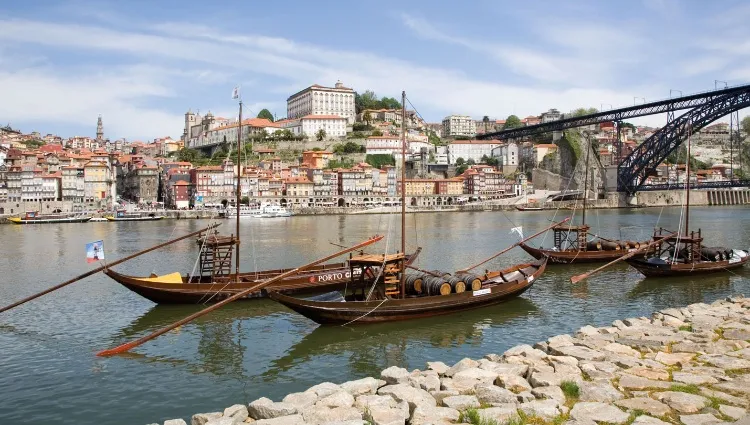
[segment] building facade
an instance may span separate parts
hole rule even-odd
[[[334,115],[345,118],[349,125],[353,124],[356,118],[355,109],[355,93],[353,89],[346,87],[339,80],[334,87],[326,87],[315,84],[301,91],[294,94],[287,99],[287,119],[298,119],[310,115]]]
[[[455,140],[448,145],[448,159],[450,164],[455,164],[458,158],[462,158],[466,161],[471,159],[478,163],[480,162],[483,156],[492,157],[494,149],[501,145],[502,142],[490,140]]]
[[[476,134],[476,123],[470,116],[464,115],[449,115],[442,122],[443,129],[442,133],[443,137],[474,137]]]

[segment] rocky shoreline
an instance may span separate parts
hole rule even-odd
[[[237,404],[218,412],[194,414],[190,420],[190,425],[234,425],[248,423],[259,425],[416,425],[469,423],[475,425],[584,425],[607,424],[630,425],[707,425],[739,421],[750,423],[750,298],[732,297],[709,304],[699,303],[682,308],[669,308],[645,317],[616,320],[608,327],[585,326],[572,335],[557,335],[533,346],[519,345],[499,354],[489,354],[478,360],[465,358],[451,367],[441,362],[427,362],[425,370],[408,371],[394,366],[384,370],[379,378],[369,377],[340,384],[327,382],[316,385],[303,392],[289,394],[280,401],[261,398],[247,405]],[[163,425],[187,425],[183,419],[166,420]]]

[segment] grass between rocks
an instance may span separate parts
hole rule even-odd
[[[700,388],[697,386],[693,384],[681,385],[683,384],[673,384],[670,388],[671,391],[681,392],[698,395],[700,392]]]
[[[705,396],[708,400],[705,407],[714,409],[718,411],[719,408],[722,403],[723,405],[723,400],[717,397],[711,396]]]
[[[679,331],[682,331],[693,332],[693,329],[692,324],[686,324],[688,325],[683,325],[678,328]]]
[[[561,381],[560,387],[565,396],[568,403],[577,401],[580,396],[580,389],[577,383],[569,380]]]
[[[625,423],[624,425],[631,425],[635,420],[638,417],[646,414],[646,412],[642,410],[638,409],[635,409],[630,412],[630,415],[628,419]]]
[[[546,420],[536,415],[528,415],[520,410],[517,411],[518,417],[509,420],[503,423],[498,423],[498,421],[490,419],[482,418],[479,409],[474,408],[470,408],[461,412],[458,421],[460,423],[468,423],[474,425],[563,425],[569,418],[569,414],[558,415],[558,416],[550,420]]]
[[[730,377],[735,377],[739,375],[750,374],[750,368],[740,368],[738,369],[727,369],[725,370],[725,374]]]
[[[724,329],[722,328],[717,328],[715,329],[714,330],[714,334],[715,332],[716,336],[713,341],[717,341],[724,338]]]

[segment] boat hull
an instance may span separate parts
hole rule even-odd
[[[151,221],[160,220],[164,218],[164,216],[156,216],[152,217],[107,217],[107,220],[112,221]]]
[[[42,224],[65,223],[82,223],[90,221],[92,217],[61,218],[57,219],[23,219],[15,217],[12,217],[8,219],[11,223],[18,224]]]
[[[660,277],[683,276],[723,272],[744,266],[750,260],[750,256],[746,256],[736,261],[727,260],[719,261],[703,261],[695,263],[650,263],[644,259],[632,259],[624,260],[646,277]]]
[[[236,282],[235,275],[230,275],[228,279],[229,283],[212,283],[208,277],[196,282],[197,276],[192,283],[187,282],[187,277],[181,277],[182,283],[170,283],[153,281],[154,276],[145,278],[125,275],[116,272],[111,269],[104,269],[104,274],[136,293],[153,302],[161,304],[195,304],[220,301],[274,277],[294,269],[281,269],[244,273],[240,273],[240,282]],[[286,294],[312,294],[343,289],[351,282],[351,271],[346,263],[332,263],[314,267],[270,285],[273,290]],[[241,300],[248,300],[266,297],[266,293],[260,290],[252,292]],[[415,260],[421,250],[417,251],[409,257],[408,262]]]
[[[296,312],[322,325],[362,324],[398,321],[443,315],[495,305],[520,295],[530,288],[545,270],[547,259],[526,266],[534,271],[523,279],[495,284],[477,291],[468,291],[457,294],[441,295],[396,299],[369,301],[330,302],[299,299],[268,289],[269,297]]]
[[[523,243],[519,246],[525,251],[536,259],[549,258],[549,263],[562,264],[597,263],[602,262],[611,262],[632,251],[629,250],[607,250],[585,251],[559,251],[535,248]],[[642,256],[646,254],[638,254],[638,256]]]

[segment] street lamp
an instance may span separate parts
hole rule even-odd
[[[672,96],[672,92],[679,92],[681,97],[683,96],[683,92],[681,90],[671,89],[670,90],[669,97],[671,100]]]
[[[723,82],[725,90],[727,87],[728,89],[728,83],[725,81],[719,80],[715,80],[715,90],[719,89],[718,88],[718,84]]]

